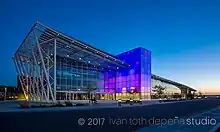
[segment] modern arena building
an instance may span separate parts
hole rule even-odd
[[[23,90],[25,97],[30,101],[38,101],[55,102],[59,100],[75,100],[88,99],[88,92],[93,94],[98,99],[112,100],[123,99],[151,99],[153,96],[152,88],[156,85],[161,85],[166,87],[166,95],[179,94],[183,97],[188,93],[195,90],[187,86],[161,77],[151,74],[151,52],[141,47],[116,55],[112,55],[76,39],[66,35],[42,24],[37,22],[31,29],[15,53],[13,57],[14,62],[18,76],[18,81],[19,85]]]

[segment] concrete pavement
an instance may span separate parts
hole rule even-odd
[[[78,106],[66,107],[62,107],[44,108],[35,108],[21,109],[20,110],[19,105],[22,101],[12,101],[0,102],[0,112],[28,112],[32,111],[33,112],[50,111],[70,110],[81,109],[92,109],[109,108],[117,108],[118,106],[118,102],[114,100],[98,100],[98,102],[97,104],[93,104],[88,106]],[[134,105],[126,104],[122,104],[122,107],[128,107],[141,106],[150,105],[159,104],[159,101],[155,100],[146,100],[145,102],[144,100],[142,105],[138,104],[132,104]],[[86,100],[74,100],[76,101],[72,101],[72,103],[87,103],[90,101]],[[165,102],[168,103],[175,103],[173,102]]]
[[[67,132],[73,131],[75,132],[80,131],[113,132],[122,131],[126,132],[140,130],[145,127],[152,125],[148,123],[144,124],[137,124],[137,122],[133,122],[134,119],[142,118],[146,119],[150,119],[153,117],[159,119],[166,119],[174,117],[178,117],[181,118],[185,116],[192,115],[196,113],[200,113],[216,107],[220,105],[220,100],[193,100],[191,101],[183,101],[172,103],[166,103],[150,105],[137,106],[117,108],[118,107],[104,108],[93,108],[89,107],[81,109],[68,109],[70,110],[59,109],[48,111],[49,110],[37,111],[27,111],[23,112],[19,111],[15,112],[0,112],[1,122],[1,132],[37,132],[47,132],[49,131],[58,132],[62,131]],[[78,122],[80,118],[83,118],[85,122],[82,126]],[[98,124],[92,124],[91,125],[91,121],[97,121],[98,120]],[[116,122],[124,119],[125,122]],[[130,124],[130,119],[131,119],[134,124]],[[99,122],[103,120],[99,120],[100,119],[104,119],[105,122]]]
[[[198,132],[196,131],[203,132],[215,132],[219,127],[220,129],[220,107],[217,107],[203,112],[187,116],[187,117],[178,118],[179,122],[181,120],[183,120],[184,123],[177,122],[175,123],[169,124],[168,121],[166,125],[159,124],[154,124],[154,125],[143,128],[137,130],[137,132],[143,132],[150,131],[161,132],[159,131],[168,132]],[[177,119],[177,117],[172,119],[171,120]]]

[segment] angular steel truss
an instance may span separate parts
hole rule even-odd
[[[121,67],[128,67],[129,65],[113,56],[107,53],[97,49],[91,46],[73,38],[69,37],[46,26],[38,22],[31,28],[31,30],[25,38],[20,46],[17,50],[13,57],[14,62],[21,86],[24,93],[26,99],[30,101],[37,101],[56,102],[57,94],[57,58],[67,58],[80,63],[87,64],[87,68],[91,65],[97,68],[95,69],[101,71],[112,69],[112,71]]]
[[[91,82],[92,79],[96,82],[101,81],[98,74],[104,73],[107,71],[117,71],[117,69],[129,68],[129,64],[117,58],[117,57],[95,48],[83,42],[52,29],[38,22],[31,28],[31,29],[15,53],[13,57],[15,67],[18,75],[19,81],[23,90],[25,98],[31,101],[51,102],[55,102],[62,99],[56,95],[65,93],[65,100],[70,100],[72,93],[84,93],[86,87],[89,87],[89,81]],[[195,90],[189,87],[179,83],[166,79],[160,77],[152,74],[151,78],[166,83],[173,85],[179,88],[188,90],[195,91]],[[62,78],[59,74],[58,75],[59,71],[66,72],[71,74],[70,78],[66,77],[64,78],[65,82],[62,82]],[[104,85],[102,86],[98,92],[102,93]],[[94,78],[90,78],[93,76]]]
[[[56,73],[53,77],[49,73],[53,71],[55,73],[56,67],[55,63],[56,61],[56,38],[51,39],[46,41],[39,41],[40,35],[39,30],[36,29],[35,25],[29,33],[13,57],[14,62],[22,88],[24,92],[25,98],[29,99],[31,101],[38,101],[38,100],[42,101],[44,100],[48,102],[51,98],[54,103],[56,99],[55,92],[56,94],[56,82],[54,78],[56,78]],[[43,48],[42,45],[46,43],[50,43],[51,48]]]

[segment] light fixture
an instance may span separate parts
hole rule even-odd
[[[98,50],[97,53],[99,53]]]
[[[90,63],[90,61],[87,62]]]
[[[94,67],[95,67],[95,66],[94,65]]]
[[[99,63],[98,65],[100,65]]]
[[[51,52],[51,57],[53,55]]]
[[[66,56],[69,57],[69,55]]]
[[[81,60],[81,58],[78,59]]]
[[[87,48],[87,47],[88,46],[84,47]]]
[[[119,67],[116,68],[119,69]]]

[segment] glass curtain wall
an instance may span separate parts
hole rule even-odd
[[[149,99],[151,98],[150,94],[151,96],[151,52],[143,48],[141,48],[141,98],[145,99]]]
[[[87,91],[90,89],[94,89],[94,91],[98,91],[99,89],[103,88],[99,80],[101,75],[100,70],[97,66],[91,65],[88,63],[83,63],[79,61],[71,60],[67,58],[57,57],[57,92],[58,92],[57,96],[60,96],[56,98],[61,100],[65,99],[65,95],[62,94],[75,93],[79,93],[84,95],[79,98],[82,99],[86,99],[87,97]],[[60,95],[59,93],[60,91]]]
[[[131,50],[118,55],[117,57],[123,61],[124,61],[129,64],[129,68],[125,68],[119,69],[116,72],[116,98],[119,99],[138,99],[143,98],[141,99],[146,99],[150,98],[151,80],[151,63],[150,58],[151,60],[150,52],[142,48],[138,48]]]
[[[157,86],[160,85],[161,85],[161,86],[166,88],[164,91],[164,92],[163,96],[167,98],[174,98],[176,96],[181,96],[181,89],[174,85],[163,82],[162,82],[159,80],[152,79],[152,90],[157,84]],[[152,91],[152,98],[157,98],[156,95],[156,93]]]

